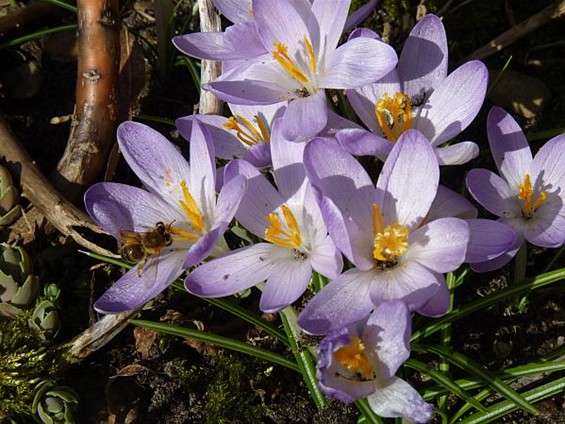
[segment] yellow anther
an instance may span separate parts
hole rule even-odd
[[[300,228],[291,210],[286,205],[282,205],[281,209],[289,231],[286,231],[282,226],[277,214],[273,213],[269,214],[266,218],[270,223],[270,225],[265,231],[265,239],[270,242],[279,246],[292,249],[296,249],[300,247],[302,243]]]
[[[390,141],[396,142],[402,133],[411,128],[412,124],[412,115],[410,97],[402,93],[397,93],[391,98],[386,92],[381,99],[375,104],[375,111],[376,117],[385,137]]]
[[[178,240],[195,241],[199,239],[200,235],[195,232],[193,232],[189,230],[185,230],[177,227],[171,226],[169,229],[169,231],[173,240]]]
[[[180,200],[180,204],[190,221],[194,228],[201,233],[203,232],[204,228],[204,219],[194,199],[190,193],[187,185],[185,180],[181,180],[181,187],[184,200]]]
[[[259,130],[247,119],[240,115],[231,116],[224,125],[225,129],[236,131],[236,135],[240,141],[250,147],[256,144],[267,142],[270,140],[268,128],[267,126],[260,116],[256,115],[254,117]]]
[[[545,191],[541,191],[538,198],[534,200],[533,198],[534,194],[534,191],[532,187],[531,179],[530,175],[526,173],[524,177],[523,183],[518,187],[519,192],[518,195],[518,199],[523,200],[523,204],[522,208],[523,214],[526,218],[531,218],[533,213],[538,208],[545,202],[547,198],[547,194]]]
[[[351,337],[351,344],[343,347],[334,352],[334,356],[337,362],[353,374],[360,374],[361,377],[370,378],[373,374],[373,368],[370,362],[363,343],[358,337]]]
[[[280,42],[275,42],[274,44],[275,50],[272,55],[275,60],[283,67],[289,75],[297,81],[304,84],[308,82],[308,78],[303,72],[295,61],[288,54],[288,46]]]
[[[378,205],[373,204],[373,231],[374,235],[373,248],[373,256],[376,260],[384,262],[390,262],[395,260],[406,252],[408,248],[408,242],[409,230],[404,226],[397,222],[385,227],[384,226]]]
[[[303,38],[304,44],[308,55],[309,61],[309,68],[311,72],[311,73],[315,73],[316,69],[316,59],[313,48],[310,42],[306,36],[306,34]]]

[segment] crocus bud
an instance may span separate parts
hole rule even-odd
[[[0,315],[9,317],[13,317],[29,306],[36,299],[39,284],[38,277],[32,274],[32,263],[28,255],[23,248],[2,244],[0,247],[1,251],[0,256]]]
[[[22,207],[19,204],[19,194],[17,189],[14,185],[10,174],[6,168],[0,165],[0,228],[11,224],[20,216]]]
[[[32,410],[41,423],[48,424],[75,424],[74,413],[78,404],[78,396],[70,387],[62,386],[57,386],[52,380],[44,380],[37,385],[35,389],[35,394],[32,406]]]

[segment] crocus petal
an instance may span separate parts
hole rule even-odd
[[[234,294],[253,286],[267,279],[272,272],[274,262],[267,259],[280,248],[270,243],[259,243],[230,252],[226,255],[205,263],[190,273],[185,280],[185,287],[189,292],[199,296],[208,297],[222,297]]]
[[[240,59],[250,59],[267,53],[267,49],[263,45],[257,32],[256,26],[254,20],[240,23],[227,27],[225,31],[224,46],[231,51],[238,52]]]
[[[213,217],[216,200],[215,187],[216,170],[215,165],[215,156],[212,143],[206,127],[196,120],[192,125],[190,152],[190,191],[205,217]]]
[[[290,102],[284,115],[282,133],[284,138],[288,140],[307,139],[314,137],[319,134],[326,125],[328,117],[328,109],[324,90],[319,90],[318,92],[305,98],[298,98]]]
[[[95,310],[101,313],[118,313],[135,309],[140,307],[163,291],[177,278],[182,274],[183,270],[182,265],[183,255],[176,252],[171,252],[167,254],[162,254],[156,258],[150,257],[144,265],[141,273],[136,266],[131,269],[108,289],[93,305]]]
[[[363,129],[351,128],[342,130],[336,133],[335,137],[343,148],[350,153],[357,156],[374,156],[380,158],[386,158],[395,144],[386,139]]]
[[[189,177],[190,171],[187,161],[171,142],[159,133],[146,125],[130,121],[120,124],[117,130],[117,137],[121,151],[128,164],[147,189],[162,197],[176,208],[181,208],[177,201],[181,199],[180,192],[180,182],[185,180],[190,186],[190,181],[186,181]]]
[[[411,233],[408,241],[409,245],[408,250],[402,258],[402,261],[416,261],[428,268],[441,273],[449,272],[453,271],[459,267],[465,258],[466,249],[469,241],[469,229],[466,221],[458,218],[442,218],[430,222]]]
[[[470,219],[466,221],[470,230],[470,239],[465,258],[465,262],[470,263],[476,263],[489,261],[508,251],[515,243],[517,236],[514,230],[510,227],[500,222],[484,219]]]
[[[501,176],[505,179],[511,187],[517,187],[523,183],[524,174],[530,171],[530,167],[532,162],[532,155],[526,138],[520,127],[510,114],[498,107],[493,107],[489,112],[487,120],[487,130],[491,152]]]
[[[247,186],[247,179],[243,176],[237,175],[225,182],[218,196],[214,219],[214,228],[220,228],[224,233],[239,207],[240,203],[244,196]]]
[[[234,133],[226,129],[223,125],[228,121],[226,117],[211,115],[204,115],[198,114],[180,118],[175,121],[176,126],[183,138],[190,142],[193,122],[197,120],[203,123],[207,126],[209,135],[214,144],[214,149],[216,156],[222,159],[229,160],[243,156],[247,151]]]
[[[143,232],[154,228],[158,222],[165,222],[170,223],[179,218],[170,207],[157,196],[142,189],[118,183],[109,182],[93,184],[86,192],[84,198],[86,210],[96,223],[116,238],[121,239],[120,232],[125,231]]]
[[[439,182],[439,168],[435,154],[429,142],[420,132],[413,130],[407,130],[400,138],[393,148],[385,163],[377,183],[376,202],[381,209],[383,220],[386,224],[397,222],[405,226],[410,230],[418,226],[425,217],[436,195]],[[418,158],[418,167],[414,167],[414,158]]]
[[[226,167],[224,176],[226,183],[237,175],[241,175],[247,178],[247,190],[245,195],[240,204],[238,212],[236,214],[236,219],[247,229],[259,237],[264,238],[265,231],[269,225],[266,217],[284,203],[284,200],[280,194],[265,177],[254,167],[250,164],[242,160],[236,160],[229,163]]]
[[[429,317],[439,317],[444,315],[448,312],[451,305],[450,294],[446,283],[444,278],[442,274],[436,274],[438,278],[441,282],[436,293],[430,299],[426,304],[417,309],[417,312],[422,315]]]
[[[309,261],[295,259],[291,250],[283,248],[270,257],[273,262],[273,268],[262,293],[259,306],[262,311],[268,313],[275,313],[289,305],[298,299],[306,290],[310,281],[312,273],[312,269]],[[274,255],[278,259],[273,259]]]
[[[295,4],[300,2],[285,2],[265,0],[253,0],[253,16],[256,22],[260,38],[267,49],[273,49],[274,42],[280,42],[292,48],[298,45],[302,42],[304,36],[311,34],[306,23],[315,19],[311,11],[301,7],[297,8]]]
[[[563,199],[565,188],[565,166],[562,165],[565,163],[565,135],[560,135],[546,142],[539,150],[533,160],[531,168],[533,178],[540,175],[546,187],[543,188],[549,192],[558,192]]]
[[[330,237],[326,237],[321,242],[317,241],[314,252],[310,257],[310,263],[315,271],[331,279],[337,278],[341,272],[343,267],[343,259],[341,254],[336,247]]]
[[[437,193],[426,217],[425,221],[430,222],[436,219],[445,217],[474,218],[477,216],[478,212],[471,202],[456,192],[442,185],[439,185]]]
[[[303,158],[305,143],[295,143],[288,140],[283,136],[282,125],[282,120],[278,119],[273,123],[270,147],[274,173],[278,189],[285,200],[291,197],[303,187],[306,181],[306,173],[303,162]]]
[[[369,330],[365,332],[371,334],[373,340],[363,337],[366,344],[370,346],[377,346],[377,350],[379,361],[387,367],[379,371],[386,371],[386,374],[381,374],[387,378],[393,377],[401,365],[409,358],[410,354],[411,314],[404,302],[397,300],[391,300],[380,305],[370,316],[367,322],[367,326]],[[375,326],[380,330],[371,332],[370,328]]]
[[[420,110],[420,114],[415,117],[414,128],[420,130],[436,146],[445,142],[458,134],[470,124],[480,110],[485,97],[488,80],[488,71],[483,63],[478,61],[470,61],[459,67],[446,78],[441,85],[437,87],[430,97],[428,101]]]
[[[319,28],[319,33],[323,36],[321,41],[325,45],[320,45],[319,52],[331,52],[336,48],[349,11],[351,0],[334,0],[329,8],[326,0],[314,0],[312,4],[312,11],[317,21]]]
[[[213,0],[212,2],[216,7],[226,18],[235,23],[248,21],[248,20],[252,19],[252,13],[251,1],[233,0]]]
[[[397,61],[397,57],[393,48],[381,41],[363,37],[359,37],[350,40],[336,49],[328,58],[327,73],[320,86],[325,88],[346,89],[351,89],[365,85],[376,81],[391,71],[396,65]]]
[[[373,394],[369,395],[367,399],[372,410],[381,417],[404,417],[417,423],[427,423],[431,418],[433,414],[433,406],[425,402],[416,390],[403,380],[393,376],[385,385],[379,386]]]
[[[447,40],[444,27],[440,19],[433,15],[426,15],[414,27],[404,45],[398,63],[398,71],[403,82],[403,92],[412,98],[424,95],[427,99],[433,91],[447,76],[447,63],[448,55]]]
[[[399,299],[405,302],[412,311],[416,310],[428,302],[431,297],[435,295],[443,279],[439,274],[434,273],[427,268],[414,261],[406,261],[386,271],[375,271],[373,283],[371,286],[370,295],[372,302],[377,306],[385,302],[395,299]]]
[[[242,158],[254,166],[258,168],[263,168],[267,167],[271,165],[271,152],[269,143],[261,143],[253,146],[244,154]]]
[[[467,187],[472,196],[484,207],[490,212],[499,217],[512,217],[521,216],[521,209],[516,197],[516,192],[510,188],[505,180],[490,171],[483,169],[472,169],[467,176]]]
[[[345,23],[343,32],[347,33],[357,26],[366,19],[375,8],[379,0],[371,0],[362,6],[361,6],[350,15],[347,19]]]
[[[183,53],[191,57],[195,57],[200,59],[225,61],[226,60],[236,60],[242,58],[238,51],[234,51],[230,45],[226,45],[225,38],[225,33],[221,32],[198,32],[174,37],[172,41],[175,47]]]
[[[332,281],[319,292],[306,306],[298,318],[298,324],[306,332],[312,334],[326,334],[358,321],[365,317],[371,310],[373,306],[369,296],[369,292],[374,275],[373,271],[360,271],[356,269],[351,269]]]
[[[526,239],[531,243],[539,247],[556,248],[562,246],[565,242],[565,210],[562,198],[556,198],[556,200],[543,205],[536,211],[536,216],[530,220],[525,222],[523,233]]]
[[[438,160],[439,165],[459,165],[464,164],[477,157],[479,153],[479,147],[473,142],[467,141],[465,142],[461,142],[448,146],[435,148],[435,150]]]
[[[508,251],[499,256],[495,257],[495,258],[485,262],[475,263],[470,264],[471,269],[476,272],[488,272],[496,270],[500,268],[510,262],[514,257],[524,241],[524,236],[518,233],[513,245],[509,247]]]

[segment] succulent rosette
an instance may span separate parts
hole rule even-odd
[[[457,218],[441,218],[422,224],[437,193],[439,181],[439,167],[436,156],[428,140],[417,130],[409,130],[401,136],[388,157],[375,187],[367,173],[357,160],[337,144],[320,138],[315,139],[306,146],[304,160],[308,175],[314,186],[321,192],[320,207],[330,235],[339,249],[355,267],[350,269],[324,287],[307,305],[298,318],[299,325],[306,331],[313,334],[326,334],[357,321],[384,302],[395,299],[404,300],[411,310],[432,316],[442,315],[447,311],[449,303],[443,273],[457,269],[464,261],[469,240],[469,228],[464,220]],[[418,167],[413,166],[414,158],[418,158]]]
[[[377,82],[357,88],[347,90],[347,96],[355,112],[370,131],[355,128],[343,130],[336,135],[339,142],[352,154],[375,156],[384,161],[401,135],[408,129],[417,129],[426,136],[434,147],[440,165],[450,165],[466,163],[478,155],[478,146],[470,141],[459,142],[445,147],[440,146],[456,136],[468,126],[476,116],[484,102],[488,81],[488,70],[481,61],[468,61],[448,75],[448,52],[446,34],[441,20],[433,15],[426,15],[414,27],[405,43],[399,58],[397,67]],[[358,38],[369,37],[379,38],[370,30],[362,30],[351,35]]]
[[[499,217],[499,221],[511,226],[517,233],[516,241],[506,254],[500,257],[476,266],[480,270],[492,270],[504,265],[512,258],[525,240],[537,246],[549,248],[561,247],[565,242],[565,197],[563,193],[565,185],[565,136],[561,135],[553,138],[546,142],[533,157],[526,137],[516,121],[505,111],[497,106],[490,110],[487,120],[487,130],[490,148],[500,176],[486,169],[472,169],[467,176],[467,186],[472,196],[491,213]]]
[[[290,2],[262,0],[253,0],[253,16],[260,39],[268,53],[247,61],[225,72],[216,80],[203,86],[222,99],[231,103],[252,105],[271,104],[289,100],[283,119],[283,136],[290,140],[303,140],[315,136],[326,126],[328,119],[325,90],[331,88],[338,89],[355,88],[375,81],[388,73],[396,64],[396,55],[391,47],[380,41],[369,38],[356,38],[336,47],[345,25],[351,0],[334,1],[330,8],[325,0],[316,0],[311,4],[305,0],[299,0]]]
[[[381,417],[402,417],[418,423],[428,422],[432,418],[433,406],[425,402],[415,389],[403,380],[395,376],[400,366],[409,358],[410,352],[411,317],[407,306],[401,301],[393,300],[382,304],[367,317],[349,326],[332,332],[321,341],[317,356],[317,375],[320,387],[326,395],[348,403],[366,397],[371,408]]]
[[[216,173],[213,146],[205,129],[198,122],[193,125],[191,134],[190,165],[174,145],[159,133],[141,123],[127,122],[119,126],[117,133],[120,148],[127,162],[143,184],[145,189],[112,182],[94,184],[85,194],[85,203],[87,211],[98,224],[122,243],[122,254],[127,258],[133,256],[136,264],[95,302],[94,308],[101,313],[115,313],[137,308],[156,296],[181,275],[185,268],[191,267],[216,251],[227,249],[223,235],[237,208],[245,189],[245,181],[243,177],[233,179],[223,187],[216,200],[215,185]]]
[[[221,297],[233,294],[266,281],[260,301],[260,309],[266,312],[276,312],[298,299],[305,291],[310,281],[313,270],[331,278],[336,278],[342,270],[342,257],[329,236],[316,200],[315,192],[308,181],[302,160],[304,144],[291,142],[282,136],[280,119],[274,123],[271,149],[276,188],[254,167],[244,160],[236,160],[227,165],[225,175],[226,181],[243,176],[248,180],[247,190],[235,217],[244,228],[265,241],[235,250],[200,266],[186,277],[185,286],[190,293],[206,297]]]
[[[10,173],[6,167],[0,165],[0,229],[13,223],[21,214],[22,208],[19,204],[20,198],[18,190],[14,184]]]
[[[33,274],[33,264],[31,259],[25,250],[19,246],[12,246],[5,244],[0,244],[0,316],[13,317],[20,313],[34,302],[37,296],[39,288],[39,280],[37,276]]]

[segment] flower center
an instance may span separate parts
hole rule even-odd
[[[409,230],[404,226],[397,222],[385,227],[384,226],[378,205],[374,203],[372,207],[374,240],[373,243],[373,256],[377,261],[381,262],[381,268],[385,268],[396,265],[398,257],[402,256],[407,250],[409,245],[408,242]]]
[[[358,337],[351,337],[351,344],[342,347],[334,352],[334,357],[339,364],[352,374],[359,378],[366,379],[374,378],[374,372],[373,367],[370,361],[363,343]]]
[[[188,231],[177,228],[172,228],[171,231],[173,234],[177,234],[188,240],[189,239],[198,239],[200,235],[204,232],[204,218],[198,206],[190,193],[185,180],[182,180],[180,184],[181,186],[183,198],[180,202],[180,204],[188,218],[192,226],[197,232]]]
[[[279,216],[275,213],[271,213],[265,218],[270,222],[270,226],[265,231],[265,239],[270,242],[279,246],[297,250],[297,252],[302,243],[300,228],[294,215],[288,206],[282,204],[281,208],[283,216],[285,220],[287,229],[284,228],[279,219]]]
[[[257,144],[268,142],[270,141],[270,137],[268,127],[264,119],[258,115],[254,115],[254,119],[257,125],[256,127],[251,121],[240,115],[233,115],[224,125],[225,129],[236,131],[236,135],[239,140],[247,146],[250,147]]]
[[[532,187],[530,175],[526,173],[524,177],[523,183],[518,187],[519,192],[518,195],[518,199],[523,201],[522,210],[522,214],[524,218],[528,219],[532,218],[535,211],[547,200],[547,194],[544,190],[540,191],[538,199],[534,198],[534,191]]]
[[[381,99],[375,104],[375,113],[380,127],[386,139],[393,142],[397,141],[402,133],[411,128],[412,124],[412,115],[410,97],[402,93],[395,93],[394,97],[390,97],[386,92]]]
[[[273,44],[275,49],[272,56],[292,78],[303,85],[300,89],[296,90],[297,97],[307,97],[313,93],[311,82],[316,72],[317,67],[316,58],[312,45],[306,34],[303,38],[304,49],[298,53],[296,60],[288,54],[288,45],[277,41]],[[307,84],[311,87],[306,87]]]

